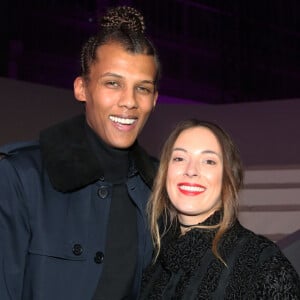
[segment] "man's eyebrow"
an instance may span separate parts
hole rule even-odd
[[[110,72],[107,72],[103,74],[99,77],[101,78],[102,77],[110,76],[119,78],[123,78],[124,77],[119,74]]]
[[[115,77],[120,79],[125,78],[121,75],[116,73],[111,72],[107,72],[105,73],[101,75],[100,74],[100,78],[107,77],[105,76]],[[155,81],[153,80],[141,80],[140,83],[151,84],[151,85],[155,85]]]
[[[139,83],[144,83],[148,84],[155,85],[155,81],[151,80],[143,80]]]

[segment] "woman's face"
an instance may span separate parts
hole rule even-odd
[[[220,196],[222,187],[223,163],[222,151],[217,139],[210,129],[203,127],[194,127],[183,131],[178,137],[174,145],[168,167],[166,185],[168,194],[171,202],[177,211],[179,221],[184,224],[189,225],[196,224],[202,222],[221,206],[221,201]]]

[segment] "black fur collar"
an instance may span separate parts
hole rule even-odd
[[[40,135],[40,142],[43,160],[45,164],[50,180],[56,190],[63,192],[69,192],[77,190],[86,186],[98,180],[102,174],[98,161],[91,148],[86,137],[85,130],[85,116],[81,115],[71,119],[42,131]],[[134,162],[134,166],[130,173],[139,172],[146,184],[151,188],[156,171],[157,161],[149,156],[137,143],[132,151],[132,155]]]

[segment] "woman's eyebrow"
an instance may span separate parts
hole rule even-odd
[[[219,157],[220,159],[222,156],[222,155],[212,150],[204,150],[200,152],[202,153],[200,154],[213,154]],[[173,148],[173,152],[176,151],[181,151],[186,153],[189,152],[185,149],[180,147],[175,147],[177,148]]]
[[[178,147],[174,148],[173,149],[173,153],[175,151],[179,151],[188,152],[186,149]]]
[[[222,155],[212,150],[205,150],[201,152],[203,153],[201,154],[213,154],[219,157],[220,158],[222,158]]]

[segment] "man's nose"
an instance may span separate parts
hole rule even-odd
[[[132,88],[131,88],[125,87],[122,92],[118,103],[120,107],[125,107],[128,109],[138,108],[138,103],[136,97],[135,90]]]

